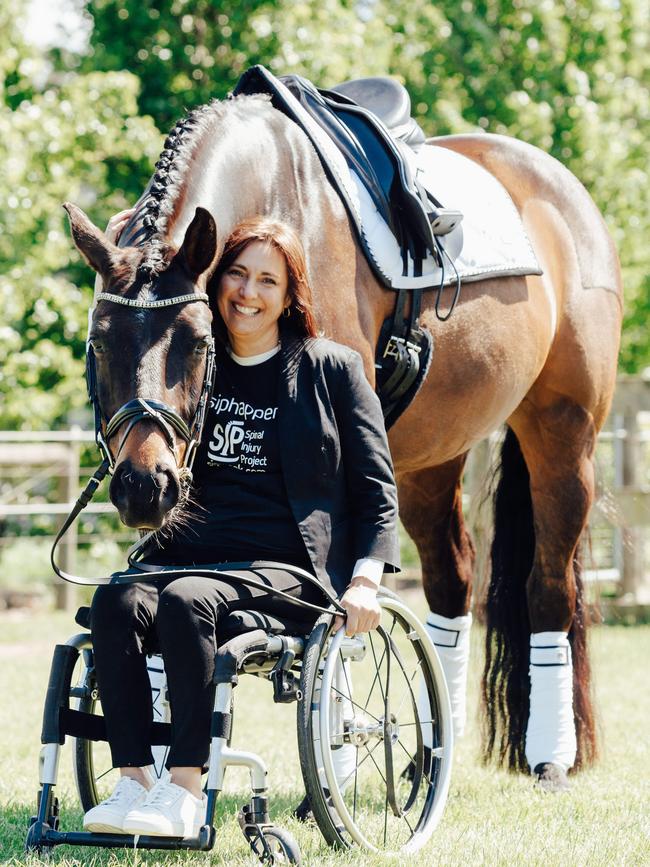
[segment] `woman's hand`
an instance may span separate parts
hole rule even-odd
[[[110,242],[116,244],[123,230],[135,212],[135,208],[130,208],[119,212],[111,217],[107,225],[105,232],[106,239]],[[94,291],[97,294],[102,291],[103,281],[99,273],[97,273],[95,278]]]
[[[117,243],[123,230],[135,212],[135,208],[129,208],[131,209],[126,209],[116,214],[110,218],[105,231],[105,235],[108,240],[113,243]]]
[[[355,576],[340,601],[347,614],[347,618],[345,622],[345,634],[349,637],[374,629],[379,625],[381,617],[381,609],[377,599],[377,586],[375,582],[363,576]],[[333,630],[337,631],[344,622],[342,615],[337,615],[334,620]]]

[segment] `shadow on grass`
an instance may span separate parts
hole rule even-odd
[[[110,849],[61,845],[53,848],[51,862],[56,864],[94,866],[132,863],[167,865],[183,863],[189,858],[197,858],[197,852],[164,852],[160,850],[139,850],[135,862],[132,850]],[[30,819],[35,812],[35,798],[34,803],[29,805],[14,802],[6,805],[0,811],[0,850],[3,867],[11,865],[29,865],[42,863],[37,854],[25,852],[25,842]],[[247,844],[237,822],[237,814],[242,805],[248,802],[249,795],[245,792],[219,796],[214,823],[217,835],[212,855],[221,864],[220,846],[225,847],[230,858],[235,854],[243,859],[250,855]],[[286,794],[270,797],[270,813],[272,822],[279,827],[288,829],[292,833],[309,834],[309,849],[328,850],[316,826],[299,826],[291,814],[303,794]],[[63,797],[60,807],[60,831],[81,831],[83,814],[78,804]]]

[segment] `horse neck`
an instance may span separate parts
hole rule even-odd
[[[210,211],[217,225],[219,250],[236,225],[246,218],[262,214],[279,218],[286,217],[291,213],[296,194],[296,179],[292,170],[290,149],[278,147],[277,133],[274,127],[273,118],[264,113],[247,118],[235,117],[232,123],[216,122],[209,128],[196,148],[177,194],[177,202],[167,227],[167,241],[177,248],[182,242],[184,233],[199,205]]]

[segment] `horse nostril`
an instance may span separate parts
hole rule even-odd
[[[120,513],[121,520],[128,526],[151,529],[156,529],[162,526],[169,511],[176,506],[180,498],[180,484],[174,469],[158,464],[153,472],[135,468],[128,458],[115,469],[110,488],[110,498]]]
[[[170,469],[159,469],[154,476],[154,483],[158,489],[161,508],[165,511],[167,511],[174,507],[178,502],[180,497],[180,486],[176,474]]]

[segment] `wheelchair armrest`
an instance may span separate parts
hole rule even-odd
[[[267,651],[269,643],[269,636],[263,630],[259,629],[233,637],[220,647],[215,656],[215,669],[212,683],[230,683],[234,685],[238,683],[238,672],[247,656],[257,653],[263,653]]]

